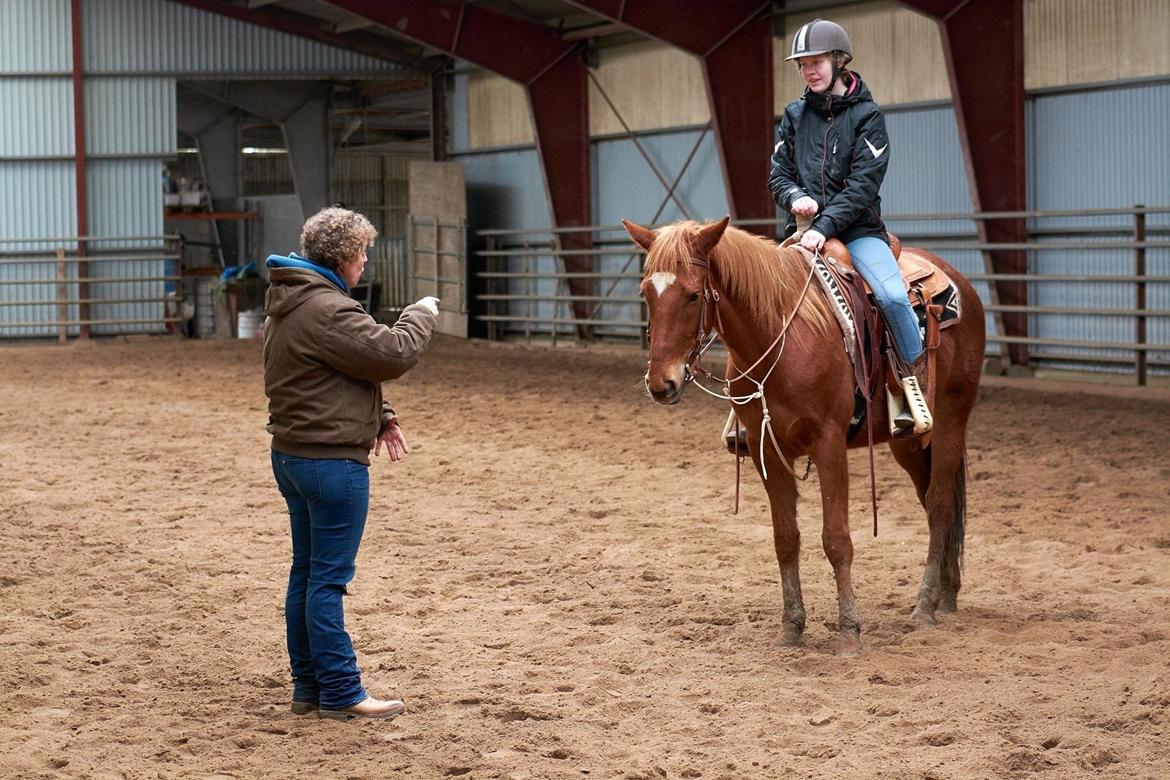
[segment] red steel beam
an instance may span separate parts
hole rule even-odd
[[[592,224],[588,95],[586,69],[577,43],[563,40],[552,29],[463,2],[437,2],[433,0],[328,0],[331,4],[363,17],[399,35],[437,49],[520,83],[525,88],[532,116],[538,154],[554,222],[559,227],[583,227]],[[592,236],[588,232],[563,234],[560,242],[565,250],[592,247]],[[593,270],[587,257],[565,258],[566,268],[575,271]],[[589,295],[588,280],[572,279],[569,286],[573,294]],[[578,318],[588,318],[587,304],[578,301],[573,308]],[[578,328],[579,334],[588,338],[588,329]]]
[[[422,58],[394,47],[391,42],[381,36],[355,31],[345,34],[322,28],[322,22],[311,17],[282,9],[257,7],[249,8],[221,0],[172,0],[187,6],[293,35],[418,70],[428,70],[430,64]]]
[[[88,238],[88,192],[85,129],[82,23],[81,16],[81,0],[71,0],[72,66],[72,77],[75,149],[75,180],[77,223],[77,236]],[[77,247],[77,268],[79,307],[79,338],[88,339],[90,335],[89,319],[90,315],[89,304],[85,302],[89,298],[88,275],[88,265],[85,259],[88,247],[86,240],[79,240]]]
[[[329,0],[331,4],[382,26],[396,34],[443,51],[520,83],[526,90],[533,116],[536,140],[554,219],[559,228],[591,225],[587,85],[584,65],[574,43],[564,41],[549,28],[462,2],[436,2],[432,0]]]
[[[900,0],[903,5],[936,19],[939,27],[975,211],[1022,211],[1027,209],[1023,57],[1023,0]],[[1021,243],[1027,240],[1027,227],[1024,219],[1002,219],[977,222],[981,242]],[[998,273],[1022,274],[1027,272],[1026,252],[1015,250],[998,250],[989,252],[993,270]],[[1027,284],[1023,282],[998,282],[995,286],[999,304],[1020,306],[1027,304]],[[1006,335],[1027,336],[1027,315],[1004,313],[1002,319]],[[1010,362],[1019,365],[1028,364],[1028,346],[1022,343],[1008,346]]]
[[[773,96],[772,39],[769,13],[771,3],[758,0],[725,0],[717,4],[703,0],[567,0],[572,4],[701,58],[708,97],[731,215],[738,219],[772,219],[776,208],[765,185],[775,130]]]

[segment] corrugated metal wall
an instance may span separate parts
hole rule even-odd
[[[361,77],[397,71],[400,66],[161,0],[82,0],[89,235],[140,237],[137,241],[94,243],[92,252],[100,254],[148,242],[157,246],[163,227],[161,172],[165,160],[176,155],[176,77],[311,78]],[[70,0],[0,1],[0,159],[0,190],[5,204],[0,210],[0,239],[69,236],[77,234],[74,166],[71,19]],[[116,279],[166,275],[170,264],[160,259],[92,264],[90,275]],[[129,282],[91,286],[92,298],[161,298],[169,282]],[[161,302],[97,304],[90,308],[92,319],[136,319],[162,316]],[[26,322],[35,315],[54,320],[57,310],[0,305],[0,322]],[[45,278],[46,267],[23,263],[0,263],[0,280]],[[23,251],[49,252],[45,244],[1,243],[0,255]],[[54,286],[21,285],[19,298],[56,296]],[[54,329],[37,328],[18,330],[0,328],[0,336],[53,335]],[[116,328],[120,332],[158,329],[157,324]],[[114,332],[112,327],[96,325],[93,333]]]
[[[86,129],[86,151],[89,156],[121,155],[167,157],[175,154],[177,133],[176,120],[176,81],[172,78],[134,77],[86,77],[85,82]]]
[[[645,225],[669,223],[690,217],[701,221],[721,217],[729,211],[713,132],[707,132],[673,193],[687,210],[685,214],[673,199],[668,200],[656,220],[655,217],[668,192],[655,176],[630,139],[621,138],[598,141],[593,146],[593,196],[595,224],[610,226],[619,225],[622,218]],[[702,133],[697,131],[642,135],[638,140],[669,183],[675,180]],[[620,303],[602,305],[597,318],[605,320],[638,320],[642,314],[640,304]],[[612,273],[640,270],[641,257],[629,255],[611,255],[602,257],[597,270]],[[601,279],[596,293],[622,297],[638,297],[638,281]],[[617,247],[628,248],[629,240],[623,231],[606,235]],[[637,327],[625,331],[625,335],[638,336]]]
[[[710,114],[700,59],[685,52],[659,43],[647,41],[619,47],[600,50],[594,75],[627,124],[635,130],[646,130],[703,125],[709,120]],[[624,133],[622,126],[594,84],[589,83],[590,131],[593,136]]]
[[[96,74],[127,73],[181,74],[187,77],[248,74],[253,77],[280,78],[331,77],[338,74],[373,74],[397,71],[401,66],[391,63],[162,0],[87,0],[83,3],[84,71]]]
[[[35,2],[24,2],[20,0],[8,0],[0,3],[0,74],[12,75],[35,73],[67,73],[71,65],[71,21],[70,0],[39,0]]]
[[[636,131],[703,125],[710,116],[700,62],[697,58],[663,44],[648,41],[598,51],[599,62],[593,73],[628,125]],[[532,144],[534,139],[527,97],[521,86],[502,77],[480,70],[473,70],[466,79],[468,146],[473,149]],[[592,81],[589,86],[590,132],[593,137],[624,133],[623,126]]]
[[[1135,205],[1170,205],[1170,84],[1156,84],[1037,96],[1031,102],[1029,117],[1032,153],[1030,193],[1034,209],[1043,210],[1127,207]],[[1084,307],[1133,308],[1135,292],[1132,284],[1067,282],[1033,286],[1033,300],[1039,305]],[[1035,252],[1031,267],[1038,273],[1133,274],[1133,250],[1084,250]],[[1132,318],[1079,315],[1051,315],[1035,318],[1035,335],[1052,338],[1131,341],[1135,332]],[[1133,235],[1132,217],[1103,217],[1041,220],[1033,228],[1040,230],[1090,226],[1120,231],[1111,240],[1125,240]],[[1170,249],[1147,249],[1147,274],[1170,274]],[[1170,283],[1148,284],[1147,305],[1152,308],[1170,309]],[[1046,346],[1045,352],[1069,356],[1088,355],[1132,359],[1124,352]],[[1170,343],[1170,322],[1165,318],[1150,318],[1147,337],[1151,343]],[[1151,239],[1170,240],[1170,215],[1150,216],[1148,230],[1162,232]],[[1170,355],[1154,353],[1150,357],[1166,361]],[[1053,236],[1050,241],[1069,241],[1069,236]]]
[[[1025,87],[1029,90],[1108,81],[1162,76],[1170,74],[1170,2],[1158,0],[1025,0]]]
[[[0,75],[0,104],[4,107],[0,114],[0,159],[71,156],[74,148],[72,86],[67,78],[4,76]]]
[[[0,239],[44,238],[76,235],[76,210],[73,185],[74,181],[74,164],[70,161],[43,160],[0,162],[0,193],[4,193],[3,206],[0,210]],[[38,248],[30,245],[5,243],[0,246],[0,251],[22,251]]]

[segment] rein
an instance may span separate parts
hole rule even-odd
[[[779,446],[774,433],[764,390],[764,386],[777,366],[783,353],[787,331],[796,318],[801,305],[806,297],[814,275],[812,267],[790,316],[784,319],[778,335],[753,364],[742,371],[732,361],[732,367],[739,372],[737,376],[720,378],[700,366],[701,358],[723,329],[718,307],[719,294],[710,284],[710,264],[706,259],[691,258],[691,263],[704,269],[702,308],[695,344],[688,356],[684,373],[684,385],[693,381],[698,388],[709,395],[729,402],[734,405],[745,405],[758,398],[762,407],[759,454],[762,478],[767,481],[768,475],[764,454],[765,442],[769,440],[787,471],[798,481],[807,481],[811,470],[811,456],[807,460],[803,476],[798,476]],[[746,395],[738,396],[731,395],[731,383],[744,379],[756,385],[756,390]],[[758,381],[750,375],[779,344],[774,359],[762,378]],[[696,379],[700,375],[724,385],[724,393],[712,391]],[[714,327],[707,326],[707,305],[709,299],[714,307]],[[737,500],[739,492],[739,462],[737,458]]]

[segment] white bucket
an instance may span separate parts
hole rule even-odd
[[[237,337],[243,339],[255,338],[259,333],[264,321],[265,315],[262,309],[258,309],[251,311],[239,311],[237,321]]]

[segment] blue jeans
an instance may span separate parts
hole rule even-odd
[[[355,560],[364,529],[369,504],[369,467],[353,461],[303,458],[272,451],[272,466],[277,485],[289,508],[292,542],[292,558],[285,604],[287,640],[295,701],[316,702],[324,709],[342,709],[366,698],[351,640],[344,627],[342,598],[355,573]]]
[[[878,237],[864,236],[847,243],[847,247],[852,255],[854,266],[871,288],[875,299],[893,335],[898,353],[906,363],[913,363],[922,353],[922,341],[917,318],[909,302],[896,261],[887,243]]]

